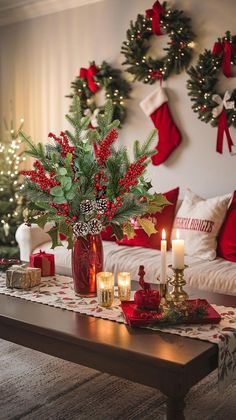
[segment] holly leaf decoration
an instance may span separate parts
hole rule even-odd
[[[165,196],[159,193],[155,193],[152,198],[152,199],[149,200],[147,209],[147,213],[152,214],[153,214],[157,212],[161,212],[166,205],[172,205],[172,203],[170,201],[169,202]]]
[[[138,217],[137,220],[139,224],[145,232],[149,237],[153,234],[157,232],[157,229],[156,231],[154,223],[150,220],[146,218],[142,218]]]
[[[128,222],[123,225],[123,232],[125,236],[126,234],[128,239],[133,239],[135,236],[135,230],[133,226],[130,222]]]
[[[64,234],[66,237],[68,244],[67,249],[72,249],[73,247],[73,234],[71,226],[70,226],[63,221],[61,221],[59,225],[59,232]]]
[[[123,232],[122,228],[118,225],[116,224],[112,224],[112,227],[114,234],[118,240],[124,239],[123,238]]]
[[[37,223],[39,227],[43,229],[48,220],[48,215],[47,213],[43,215],[38,217],[37,219]]]
[[[58,229],[59,228],[55,227],[53,228],[49,231],[47,232],[51,238],[52,242],[52,244],[51,248],[53,249],[58,246],[61,246],[62,245],[59,235]]]

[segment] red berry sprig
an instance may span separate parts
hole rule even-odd
[[[119,197],[120,196],[116,197],[115,201],[111,202],[112,201],[107,201],[107,211],[105,211],[104,215],[107,216],[109,221],[111,221],[114,217],[116,213],[117,209],[117,208],[122,206],[121,198]]]
[[[147,158],[147,156],[142,156],[137,162],[130,165],[126,173],[123,178],[119,181],[119,185],[123,188],[125,192],[130,192],[130,188],[138,184],[138,179],[139,177],[143,172],[145,168],[144,162]]]
[[[43,191],[50,192],[50,189],[53,187],[60,185],[61,184],[53,179],[54,173],[51,172],[49,175],[49,178],[47,177],[46,172],[44,168],[41,163],[37,160],[36,160],[33,165],[35,169],[36,170],[25,170],[21,171],[21,174],[25,176],[29,176],[31,181],[38,184]]]
[[[53,138],[55,142],[56,142],[61,145],[62,150],[61,154],[64,159],[68,153],[71,153],[74,159],[75,148],[74,146],[70,146],[68,137],[66,135],[63,131],[60,134],[61,137],[57,137],[55,134],[51,133],[49,133],[48,137]]]
[[[64,203],[63,204],[59,204],[52,202],[49,203],[51,207],[55,208],[57,210],[57,214],[58,216],[69,217],[69,209],[68,204]]]
[[[101,198],[105,198],[105,194],[107,187],[104,183],[108,182],[108,179],[104,172],[105,171],[101,171],[97,173],[94,178],[95,183],[96,195],[96,199]]]
[[[114,127],[108,134],[102,142],[101,142],[99,150],[96,150],[96,155],[98,164],[101,165],[105,163],[107,159],[111,154],[111,152],[110,147],[117,137],[118,137],[118,133],[116,129]]]

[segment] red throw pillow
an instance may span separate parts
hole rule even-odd
[[[102,230],[101,234],[102,238],[102,240],[109,241],[116,241],[116,238],[111,227],[112,226],[107,226],[105,230]]]
[[[232,201],[226,215],[226,217],[221,229],[218,239],[218,254],[225,259],[236,263],[236,191],[234,191]]]
[[[170,247],[170,239],[172,227],[174,220],[175,215],[175,211],[179,193],[179,187],[163,194],[172,204],[165,207],[161,213],[157,212],[156,214],[146,216],[153,221],[158,232],[153,234],[149,237],[142,229],[138,227],[135,229],[136,235],[133,239],[128,239],[126,235],[123,240],[116,242],[120,245],[133,246],[141,246],[147,248],[160,249],[161,236],[163,227],[166,231],[167,243],[168,250]]]

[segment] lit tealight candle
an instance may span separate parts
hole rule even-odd
[[[179,239],[179,231],[177,228],[176,235],[176,239],[173,239],[172,242],[172,267],[176,269],[183,269],[184,267],[184,241],[183,239]]]
[[[165,284],[166,283],[167,265],[166,255],[167,251],[167,247],[166,234],[165,229],[162,229],[162,233],[161,248],[161,267],[160,278],[160,282],[161,284]]]
[[[114,274],[111,272],[99,272],[96,277],[97,281],[97,294],[98,304],[101,306],[105,307],[109,307],[112,305],[114,298]]]
[[[129,272],[119,272],[118,275],[118,295],[120,300],[123,301],[130,300],[131,290],[131,276]]]

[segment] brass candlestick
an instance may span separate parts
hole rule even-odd
[[[174,268],[171,264],[167,266],[173,270],[173,274],[171,278],[168,283],[169,285],[174,286],[172,290],[166,294],[166,300],[168,304],[171,304],[175,306],[184,306],[184,305],[186,301],[189,297],[187,293],[183,290],[183,286],[187,285],[184,279],[184,269],[188,267],[186,264],[183,269]]]

